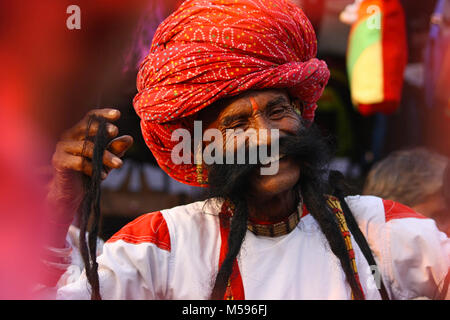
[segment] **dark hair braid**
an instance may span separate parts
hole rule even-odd
[[[318,223],[329,244],[332,251],[339,260],[346,276],[346,279],[350,286],[356,300],[363,300],[364,296],[353,271],[345,242],[340,229],[335,215],[326,203],[324,196],[327,192],[327,185],[317,178],[318,174],[314,174],[309,170],[305,170],[306,166],[302,170],[302,178],[300,182],[303,200],[308,210]]]
[[[89,120],[86,136],[87,140],[89,130],[94,120],[98,122],[98,131],[94,139],[94,147],[92,161],[92,178],[84,177],[84,184],[85,194],[78,211],[80,222],[80,232],[79,236],[80,252],[84,262],[86,275],[91,288],[91,300],[101,300],[98,270],[98,265],[96,260],[97,240],[99,229],[101,188],[100,190],[101,174],[103,167],[103,155],[108,143],[108,139],[106,127],[106,120],[99,117],[91,116]],[[86,239],[86,233],[88,233],[88,239]]]
[[[218,272],[211,296],[211,299],[216,300],[220,300],[224,297],[229,279],[232,272],[234,262],[241,248],[247,229],[248,211],[247,202],[243,199],[236,199],[231,201],[235,207],[233,217],[232,215],[228,239],[228,249],[223,262]]]

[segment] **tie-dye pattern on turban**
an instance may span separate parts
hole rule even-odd
[[[138,93],[134,100],[134,107],[141,120],[141,127],[144,138],[161,168],[173,178],[183,183],[196,186],[207,186],[206,172],[194,164],[174,164],[171,159],[171,149],[180,142],[171,140],[172,132],[181,127],[192,131],[194,115],[217,100],[239,94],[252,89],[287,88],[291,96],[303,100],[302,117],[312,122],[317,101],[321,95],[329,77],[329,73],[326,63],[315,58],[317,50],[316,36],[311,24],[300,8],[285,0],[187,0],[159,26],[154,36],[149,54],[142,63],[137,78]]]

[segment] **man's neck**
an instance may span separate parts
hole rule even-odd
[[[292,214],[297,208],[299,200],[299,192],[294,188],[266,198],[253,197],[248,199],[249,219],[260,222],[278,222],[283,220]]]

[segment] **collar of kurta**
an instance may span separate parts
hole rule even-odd
[[[300,220],[300,214],[299,210],[297,210],[283,220],[279,222],[273,223],[268,223],[260,222],[248,221],[248,229],[253,233],[258,236],[277,237],[289,234],[298,224]]]
[[[301,218],[309,213],[301,200],[296,210],[282,221],[273,222],[261,221],[253,219],[249,219],[247,226],[248,230],[254,234],[258,236],[273,237],[277,237],[289,234],[298,224]],[[221,215],[231,218],[233,212],[233,205],[226,201],[222,205]]]

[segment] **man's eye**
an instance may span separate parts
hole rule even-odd
[[[283,106],[285,107],[277,107],[271,110],[270,112],[270,116],[274,118],[280,117],[283,116],[288,109],[290,107],[286,106]]]
[[[246,122],[244,121],[239,121],[231,123],[228,127],[230,129],[236,129],[243,128],[246,124]]]

